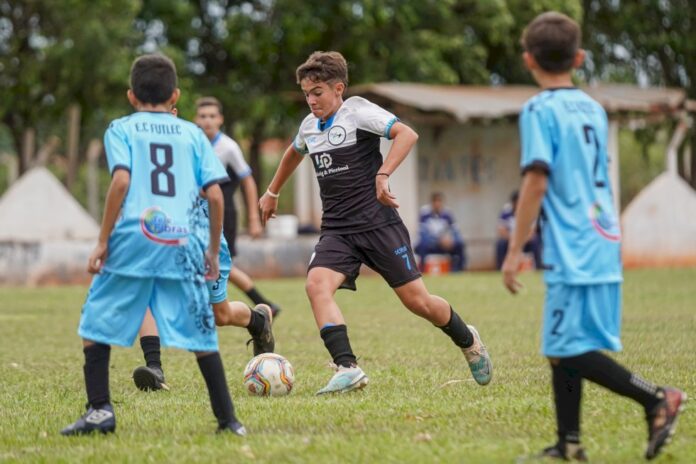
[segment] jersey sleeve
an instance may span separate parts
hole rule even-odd
[[[251,175],[251,169],[245,160],[240,147],[234,140],[230,139],[230,144],[225,156],[225,164],[230,166],[239,179],[242,179]]]
[[[548,174],[551,170],[553,162],[553,143],[551,130],[545,116],[544,108],[533,104],[528,104],[524,109],[519,120],[521,143],[521,168],[523,174],[532,169],[540,169]]]
[[[305,138],[303,133],[304,123],[303,123],[298,130],[298,132],[293,141],[293,146],[295,150],[299,153],[304,155],[308,153],[308,150]]]
[[[389,135],[391,128],[398,120],[396,116],[383,108],[361,97],[351,97],[351,105],[354,110],[354,118],[357,128],[389,139]]]
[[[122,125],[112,121],[104,136],[104,147],[106,154],[109,170],[112,176],[116,170],[121,169],[131,172],[131,150],[128,142],[127,137]]]
[[[212,146],[201,130],[198,130],[196,147],[198,151],[198,159],[197,180],[199,187],[205,190],[212,185],[218,183],[223,183],[229,180],[229,178],[224,167],[214,152]]]

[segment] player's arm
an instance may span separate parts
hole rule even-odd
[[[394,140],[392,145],[375,179],[376,185],[376,193],[379,202],[387,206],[398,208],[399,206],[395,196],[389,191],[389,187],[388,178],[398,167],[406,157],[418,139],[418,134],[408,126],[400,122],[396,122],[392,126],[389,132],[389,138]]]
[[[218,278],[219,270],[219,255],[221,240],[224,206],[224,202],[222,190],[219,185],[216,183],[207,187],[205,191],[208,202],[210,227],[209,228],[210,237],[208,250],[206,252],[206,260],[208,268],[206,275],[206,279],[210,280]]]
[[[539,168],[530,168],[524,175],[515,214],[515,226],[510,235],[508,251],[502,267],[504,283],[511,293],[516,294],[522,286],[516,279],[522,256],[522,250],[529,237],[529,232],[537,218],[548,184],[547,171]]]
[[[88,261],[88,272],[95,274],[99,272],[103,266],[108,253],[108,241],[120,212],[122,205],[130,184],[130,174],[128,170],[124,169],[115,169],[106,197],[104,212],[97,245],[91,254]]]
[[[258,204],[258,192],[256,184],[252,176],[248,175],[241,180],[241,187],[243,190],[247,205],[248,223],[248,228],[250,235],[254,238],[258,238],[262,232],[262,228],[259,217]]]
[[[261,221],[264,226],[270,218],[275,217],[278,204],[278,196],[282,187],[303,160],[304,156],[295,149],[294,145],[291,144],[286,150],[276,171],[266,191],[259,201],[259,208],[261,212]]]

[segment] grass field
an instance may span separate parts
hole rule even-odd
[[[492,384],[484,388],[473,383],[462,357],[441,332],[402,309],[390,289],[378,277],[359,278],[359,293],[339,292],[339,300],[347,320],[354,349],[371,380],[366,390],[352,394],[316,398],[313,393],[329,379],[328,357],[315,328],[301,279],[260,282],[259,286],[285,308],[276,325],[277,351],[289,358],[296,370],[296,388],[289,397],[268,399],[247,396],[240,381],[243,368],[251,355],[243,345],[248,335],[241,329],[224,328],[219,336],[228,379],[239,415],[251,434],[245,439],[214,435],[215,425],[202,379],[192,354],[174,350],[163,350],[163,362],[171,392],[141,393],[132,385],[131,370],[142,363],[141,349],[113,349],[111,361],[111,392],[118,420],[116,435],[72,438],[59,437],[58,431],[81,414],[85,400],[80,342],[75,332],[86,288],[0,289],[0,462],[313,462],[423,462],[510,463],[551,443],[554,438],[548,369],[538,352],[540,313],[543,291],[540,275],[523,275],[527,291],[516,298],[504,293],[498,274],[468,274],[426,279],[431,292],[447,297],[465,319],[476,324],[489,348],[496,368]],[[623,353],[617,358],[649,379],[678,386],[696,395],[696,285],[696,269],[627,272],[624,293]],[[590,384],[584,391],[583,418],[584,442],[592,462],[641,462],[647,432],[640,407]],[[657,462],[696,463],[696,411],[686,409],[676,437]]]

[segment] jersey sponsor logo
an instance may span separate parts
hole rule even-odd
[[[327,153],[323,153],[320,155],[315,155],[314,157],[315,163],[318,169],[326,169],[330,168],[333,162],[331,155]]]
[[[349,167],[348,165],[333,167],[333,160],[331,155],[327,153],[313,155],[313,159],[315,164],[316,169],[315,169],[317,178],[322,178],[327,177],[344,172],[349,171]]]
[[[620,229],[615,217],[610,213],[604,210],[598,202],[596,202],[590,206],[589,214],[591,222],[596,231],[603,237],[608,240],[617,242],[620,241]]]
[[[327,136],[328,140],[331,145],[336,146],[341,145],[345,141],[346,137],[346,130],[341,126],[333,126],[329,131]]]
[[[158,207],[150,207],[143,212],[140,219],[141,229],[144,235],[150,240],[159,244],[174,246],[182,245],[186,244],[189,231],[187,227],[174,225],[168,215]]]

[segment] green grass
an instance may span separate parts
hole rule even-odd
[[[259,288],[283,304],[284,311],[276,326],[277,350],[292,362],[296,370],[296,388],[288,398],[250,398],[243,389],[240,373],[251,355],[244,346],[247,335],[242,329],[221,329],[221,348],[238,414],[250,432],[248,439],[214,435],[215,424],[193,354],[164,349],[163,362],[172,392],[143,393],[136,390],[129,375],[143,361],[140,349],[113,349],[111,364],[111,390],[119,425],[115,435],[71,438],[59,437],[58,431],[79,416],[85,401],[80,340],[75,333],[85,288],[0,289],[0,462],[386,462],[456,462],[479,463],[511,462],[552,442],[554,435],[548,368],[538,352],[540,318],[543,289],[539,275],[523,275],[528,290],[517,298],[504,293],[498,274],[466,274],[426,279],[431,292],[446,296],[465,318],[478,326],[493,355],[496,370],[492,384],[484,389],[472,382],[461,355],[441,333],[402,308],[387,285],[375,277],[362,277],[358,282],[360,293],[340,292],[338,298],[349,325],[352,344],[372,382],[365,390],[351,394],[316,398],[313,393],[329,379],[328,358],[313,322],[301,279],[259,282]],[[625,351],[616,357],[648,379],[677,386],[696,394],[695,295],[696,270],[629,271],[626,276],[623,339]],[[639,406],[587,384],[583,406],[584,443],[593,462],[640,462],[647,430]],[[687,409],[674,442],[667,448],[660,462],[696,462],[696,413]]]

